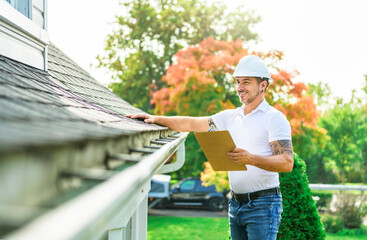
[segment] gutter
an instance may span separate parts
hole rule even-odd
[[[76,198],[41,216],[17,231],[7,236],[6,239],[61,239],[59,240],[73,239],[77,240],[84,239],[98,239],[102,237],[113,223],[117,221],[117,216],[124,216],[124,213],[131,211],[131,203],[135,199],[139,198],[139,194],[147,195],[149,193],[144,191],[150,183],[152,176],[159,172],[166,172],[172,169],[178,169],[184,160],[184,142],[189,133],[178,133],[176,139],[166,144],[134,165],[118,173],[112,177]],[[164,164],[177,149],[177,161],[164,167]]]
[[[185,149],[184,144],[181,144],[178,148],[176,154],[177,157],[175,162],[166,164],[162,166],[158,172],[160,174],[162,174],[176,171],[180,169],[184,164],[185,160]]]

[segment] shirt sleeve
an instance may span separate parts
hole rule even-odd
[[[268,134],[269,142],[271,142],[279,140],[291,140],[291,127],[288,120],[286,118],[281,112],[277,112],[270,120],[270,121],[268,125]]]
[[[212,119],[218,130],[227,130],[225,122],[226,116],[226,112],[228,111],[224,110],[226,111],[222,111],[216,114],[211,116]]]

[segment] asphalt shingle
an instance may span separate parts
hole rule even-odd
[[[48,72],[33,68],[0,55],[0,151],[9,151],[13,149],[25,148],[38,146],[68,144],[77,141],[86,141],[92,139],[100,139],[134,134],[140,132],[162,130],[167,128],[148,124],[125,117],[125,115],[142,112],[117,96],[94,79],[51,43],[48,52]]]

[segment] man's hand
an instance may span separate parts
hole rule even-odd
[[[144,113],[140,113],[142,114],[137,114],[127,115],[125,116],[133,119],[143,120],[146,123],[151,123],[151,124],[155,123],[155,121],[154,116]]]
[[[238,164],[243,165],[251,164],[251,158],[253,155],[249,152],[243,149],[239,148],[235,148],[232,152],[229,152],[227,153],[228,157],[232,159],[232,161]]]
[[[151,115],[144,113],[128,115],[125,116],[134,119],[138,119],[143,121],[146,123],[155,124],[167,127],[175,131],[182,132],[203,131],[207,131],[209,128],[209,117],[195,117],[173,116],[161,116]]]
[[[240,148],[236,148],[230,152],[227,153],[232,160],[234,162],[241,165],[252,165],[259,168],[269,171],[276,172],[291,172],[293,168],[293,155],[292,144],[290,140],[281,140],[275,141],[270,143],[273,152],[273,156],[262,156],[251,153],[246,150]]]

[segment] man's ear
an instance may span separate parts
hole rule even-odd
[[[262,88],[261,92],[264,92],[267,86],[267,82],[266,81],[262,81],[264,82],[261,82],[261,88]]]

